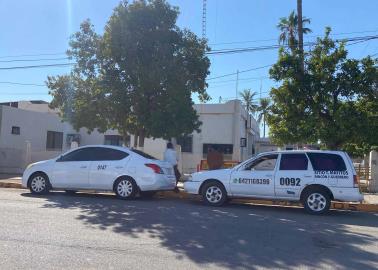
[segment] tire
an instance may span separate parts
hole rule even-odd
[[[119,199],[130,199],[134,198],[138,190],[138,188],[135,182],[132,178],[126,177],[128,178],[123,178],[119,179],[115,182],[114,189],[114,191],[116,195]]]
[[[305,193],[303,200],[304,209],[305,209],[307,213],[317,215],[323,214],[329,211],[331,201],[329,193],[325,190],[321,188],[312,188]]]
[[[143,198],[150,198],[154,197],[154,196],[156,193],[156,191],[142,191],[141,193],[140,191],[140,196]]]
[[[74,195],[78,192],[75,190],[65,190],[66,194],[69,195]]]
[[[221,183],[214,181],[212,181],[207,183],[201,188],[202,193],[202,197],[206,203],[207,204],[213,206],[222,206],[227,200],[227,193],[224,187]]]
[[[29,182],[29,188],[32,194],[38,194],[36,195],[46,194],[49,192],[50,188],[50,183],[48,178],[47,175],[46,175],[42,173],[36,173],[31,176]]]

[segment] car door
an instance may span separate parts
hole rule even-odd
[[[54,168],[52,180],[52,184],[54,188],[62,188],[83,189],[88,188],[89,184],[88,179],[90,164],[91,164],[90,157],[92,156],[92,152],[91,148],[80,148],[64,155],[57,159],[54,165]]]
[[[300,197],[300,192],[305,184],[313,179],[314,175],[312,168],[305,153],[283,153],[281,155],[279,164],[277,172],[275,176],[275,192],[277,197]]]
[[[231,191],[234,196],[240,196],[263,197],[270,197],[274,196],[274,177],[278,154],[268,154],[259,157],[255,159],[231,173],[230,186]]]
[[[93,155],[93,160],[91,164],[89,175],[89,179],[90,187],[94,189],[107,190],[112,190],[114,180],[119,176],[120,176],[126,167],[126,165],[130,158],[128,153],[120,150],[104,147],[95,147]]]

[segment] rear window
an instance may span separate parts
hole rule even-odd
[[[281,159],[280,166],[280,170],[307,170],[308,164],[308,160],[305,154],[282,154]]]
[[[131,151],[145,158],[150,159],[156,160],[158,159],[154,157],[146,153],[145,153],[142,151],[135,149],[131,149]]]
[[[314,170],[317,171],[347,171],[345,163],[343,159],[340,155],[336,154],[322,153],[307,153]]]

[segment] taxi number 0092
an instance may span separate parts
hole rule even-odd
[[[300,180],[301,182],[300,178],[291,178],[285,177],[287,178],[281,177],[280,180],[280,185],[291,186],[300,186]]]

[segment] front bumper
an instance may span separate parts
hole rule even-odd
[[[185,192],[192,194],[199,194],[199,189],[201,185],[202,182],[189,181],[185,181],[187,182],[184,182],[184,188]]]

